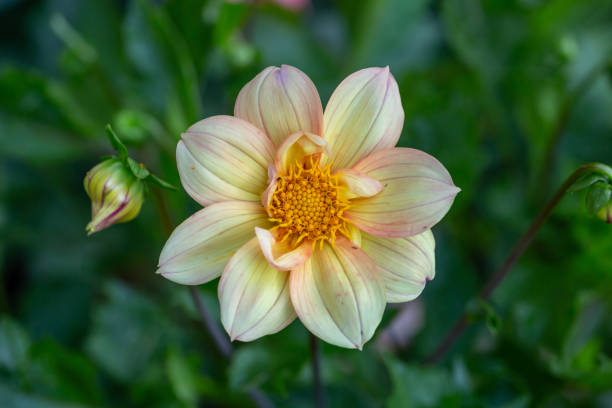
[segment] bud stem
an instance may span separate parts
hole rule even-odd
[[[552,198],[548,201],[527,230],[519,239],[500,267],[497,270],[480,293],[479,298],[485,301],[489,300],[493,292],[507,275],[531,243],[537,232],[546,220],[556,206],[561,200],[568,190],[579,178],[588,173],[598,173],[608,177],[612,180],[612,170],[609,166],[599,163],[590,163],[581,166],[571,174],[556,192]],[[434,364],[440,361],[445,354],[460,337],[470,324],[467,314],[465,312],[451,329],[439,345],[423,362],[425,364]]]

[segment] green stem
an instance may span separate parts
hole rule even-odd
[[[155,199],[156,206],[160,217],[161,222],[167,235],[170,236],[173,230],[173,226],[170,217],[165,201],[158,187],[152,187],[151,190],[153,195]]]
[[[561,200],[568,190],[579,178],[588,173],[599,173],[612,179],[612,169],[604,164],[598,163],[590,163],[581,166],[571,174],[557,191],[552,198],[548,201],[527,230],[519,239],[502,264],[494,274],[480,293],[480,298],[485,301],[488,301],[494,291],[508,274],[512,268],[517,262],[530,244],[538,231],[556,206]],[[451,329],[435,350],[424,360],[424,364],[431,364],[439,362],[446,353],[451,347],[461,336],[470,324],[467,313],[464,313]]]
[[[221,355],[228,361],[232,358],[233,348],[229,340],[216,323],[214,319],[203,303],[201,297],[199,290],[193,286],[188,286],[189,293],[202,323],[212,339]],[[163,226],[168,235],[172,234],[173,229],[168,210],[161,192],[158,188],[152,188],[158,212]],[[257,388],[253,387],[245,392],[248,396],[258,408],[273,408],[274,404],[264,393]]]
[[[309,336],[309,340],[311,356],[315,401],[315,406],[318,408],[326,408],[325,391],[323,385],[321,374],[321,355],[318,338],[310,332]]]
[[[577,84],[573,90],[564,100],[561,105],[559,116],[551,133],[548,146],[545,154],[542,167],[540,170],[540,177],[537,179],[541,180],[539,191],[544,194],[548,193],[550,186],[552,170],[555,166],[556,157],[559,145],[569,122],[571,116],[572,110],[576,104],[591,87],[600,76],[605,69],[609,66],[611,62],[608,58],[604,58],[589,71],[581,81]],[[540,188],[543,184],[544,188]]]

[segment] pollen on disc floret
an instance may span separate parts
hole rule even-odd
[[[297,162],[289,167],[288,174],[280,175],[277,180],[277,187],[270,202],[268,210],[272,220],[278,224],[272,230],[278,230],[280,242],[288,241],[295,246],[304,240],[312,241],[314,246],[318,240],[322,246],[324,240],[334,243],[338,233],[348,236],[346,225],[347,221],[343,216],[344,211],[349,207],[348,201],[341,198],[338,176],[331,176],[330,171],[331,163],[322,169],[319,165],[319,160],[311,155],[301,163]]]

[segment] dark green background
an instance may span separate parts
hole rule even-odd
[[[411,307],[424,318],[406,347],[390,353],[376,336],[361,352],[323,345],[323,374],[329,405],[336,407],[611,407],[612,397],[612,227],[587,214],[582,193],[566,196],[516,267],[495,293],[490,322],[477,321],[440,365],[423,368],[418,364],[435,346],[492,273],[550,195],[579,164],[596,160],[612,164],[612,84],[608,63],[612,50],[612,1],[594,0],[419,0],[317,1],[299,14],[271,5],[224,4],[219,1],[0,1],[0,267],[0,407],[136,407],[249,406],[244,390],[257,385],[279,406],[307,407],[313,404],[307,333],[298,320],[279,334],[236,346],[237,352],[229,365],[220,357],[199,322],[186,289],[153,274],[166,235],[150,197],[136,221],[118,225],[87,238],[84,229],[91,211],[81,183],[85,172],[111,151],[103,131],[109,121],[128,146],[132,155],[165,179],[179,184],[173,152],[181,131],[196,120],[214,114],[231,114],[239,88],[267,65],[292,64],[307,73],[318,87],[324,105],[335,86],[350,73],[367,66],[389,66],[400,87],[406,119],[400,144],[424,150],[441,160],[462,190],[447,216],[434,229],[437,245],[437,275]],[[199,207],[182,191],[164,193],[175,225]],[[217,317],[216,281],[200,287],[207,304]],[[400,308],[389,306],[377,334],[381,334]]]

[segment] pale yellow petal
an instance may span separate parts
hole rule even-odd
[[[290,284],[291,300],[302,323],[313,333],[325,341],[343,347],[361,349],[364,343],[372,337],[382,317],[386,303],[382,276],[375,264],[360,248],[342,236],[337,240],[334,249],[326,243],[322,249],[317,249],[309,260],[300,268],[291,272]]]
[[[407,238],[381,238],[366,233],[362,233],[362,248],[376,264],[381,272],[385,282],[387,302],[404,302],[412,300],[419,296],[424,288],[426,283],[435,277],[435,239],[430,229],[424,232]]]
[[[337,88],[332,95],[325,109],[323,135],[330,145],[333,153],[333,170],[345,168],[350,168],[362,158],[376,151],[394,147],[399,139],[403,125],[404,114],[397,84],[387,67],[383,68],[370,68],[357,71],[345,79]]]
[[[357,246],[361,248],[362,242],[362,232],[354,225],[350,223],[347,223],[345,228],[347,232],[347,236],[349,240]]]
[[[376,179],[354,169],[345,169],[338,171],[337,176],[338,174],[340,184],[343,188],[342,193],[344,198],[349,199],[360,197],[370,197],[377,194],[383,190],[382,184]]]
[[[270,223],[267,219],[267,215],[259,203],[237,201],[229,202],[216,203],[197,212],[183,222],[174,230],[161,252],[158,273],[170,280],[181,284],[194,285],[207,282],[218,277],[233,253],[246,242],[254,237],[254,227],[269,227]]]
[[[254,238],[239,249],[230,260],[222,274],[218,289],[222,323],[232,340],[251,341],[263,336],[277,332],[293,321],[296,315],[289,296],[289,272],[279,271],[270,266],[260,250],[258,240]]]
[[[261,198],[261,202],[266,211],[270,208],[270,204],[274,193],[277,187],[278,182],[277,177],[278,179],[278,172],[275,165],[271,163],[268,167],[268,184]]]
[[[259,201],[262,193],[266,189],[268,164],[272,162],[274,148],[265,134],[248,122],[229,116],[214,116],[203,120],[190,127],[182,136],[182,140],[177,147],[177,163],[182,184],[187,192],[199,203],[205,206],[216,202],[234,200]]]
[[[275,157],[275,163],[278,173],[284,175],[288,174],[289,166],[298,163],[302,164],[306,156],[313,155],[314,158],[319,158],[323,152],[329,156],[330,150],[327,142],[321,137],[308,132],[296,132],[285,139],[278,148]]]
[[[360,229],[376,236],[398,238],[418,234],[430,228],[443,218],[448,211],[460,189],[455,186],[449,174],[442,164],[431,156],[419,150],[404,148],[396,148],[375,152],[360,162],[353,168],[382,182],[383,190],[373,197],[351,200],[351,207],[345,213],[345,217],[350,220]]]
[[[320,98],[312,81],[301,71],[291,66],[283,65],[279,68],[275,67],[268,67],[242,88],[236,101],[234,112],[235,116],[251,122],[265,132],[277,147],[289,135],[299,131],[305,131],[320,135],[322,130],[323,114]]]
[[[288,271],[298,268],[306,262],[311,256],[313,251],[313,247],[312,243],[305,241],[300,245],[295,248],[291,248],[287,242],[279,242],[274,234],[269,230],[261,228],[255,228],[255,232],[261,248],[262,252],[270,265],[277,270]]]

